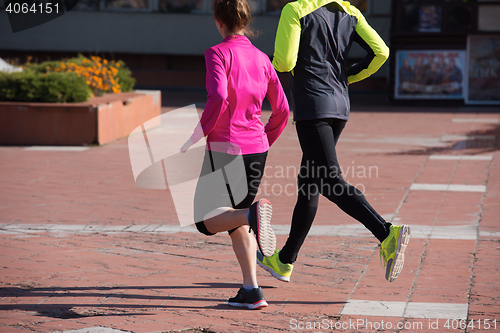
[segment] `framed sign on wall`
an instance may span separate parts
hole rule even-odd
[[[464,99],[465,50],[399,50],[396,55],[395,99]]]
[[[500,35],[469,35],[467,42],[467,71],[468,75],[467,84],[467,92],[465,100],[467,104],[500,104]]]

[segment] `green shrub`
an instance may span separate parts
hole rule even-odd
[[[123,92],[128,92],[133,90],[136,81],[134,77],[133,79],[132,73],[129,68],[127,68],[124,62],[120,60],[118,62],[120,65],[117,76],[118,77],[118,81]]]
[[[76,57],[57,61],[47,61],[40,63],[31,63],[31,56],[23,66],[23,72],[9,73],[0,73],[0,100],[7,101],[34,102],[83,102],[94,96],[99,96],[105,93],[115,93],[132,91],[135,84],[135,80],[123,61],[106,60],[96,56],[87,57],[80,55]]]
[[[115,93],[132,91],[136,81],[132,76],[132,74],[123,61],[108,60],[95,56],[88,58],[80,54],[79,56],[61,61],[47,61],[40,63],[31,63],[27,64],[28,68],[41,73],[60,72],[74,72],[85,79],[90,88],[96,96],[106,93]]]
[[[54,68],[59,66],[61,62],[62,61],[45,61],[41,63],[33,63],[29,62],[22,65],[23,68],[27,68],[36,72],[42,73],[46,73],[48,72],[48,68]]]
[[[42,73],[27,69],[21,72],[7,73],[0,73],[0,100],[5,101],[30,102],[74,103],[75,102],[82,102],[88,100],[92,94],[92,92],[86,83],[84,78],[80,77],[75,73],[66,72],[58,73]]]

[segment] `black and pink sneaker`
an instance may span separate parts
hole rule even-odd
[[[255,233],[258,246],[262,254],[267,257],[272,256],[274,253],[276,245],[276,237],[270,223],[272,215],[272,206],[268,199],[260,199],[259,201],[254,203],[249,209],[249,225],[251,230]]]
[[[249,309],[254,310],[269,306],[265,300],[263,294],[262,289],[259,287],[251,290],[247,292],[244,288],[240,288],[236,296],[228,299],[228,304],[232,306],[241,307],[246,307]]]

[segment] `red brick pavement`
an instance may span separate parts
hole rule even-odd
[[[187,228],[181,232],[161,232],[178,224],[169,191],[141,189],[135,185],[130,166],[126,139],[83,151],[39,151],[16,147],[0,147],[0,332],[52,332],[74,330],[89,331],[96,326],[109,333],[112,329],[130,332],[165,332],[186,330],[212,332],[253,332],[308,331],[369,332],[466,332],[450,325],[461,323],[452,311],[465,307],[470,332],[493,331],[495,318],[500,332],[500,288],[498,283],[500,227],[500,156],[498,144],[500,114],[496,113],[477,113],[475,108],[438,109],[420,113],[417,107],[404,109],[374,107],[378,112],[361,111],[353,113],[337,147],[345,178],[364,190],[370,203],[387,219],[411,225],[414,232],[407,251],[404,271],[394,283],[385,282],[375,239],[359,228],[357,223],[325,200],[321,201],[314,228],[300,254],[290,283],[281,283],[259,269],[258,278],[270,307],[257,312],[228,307],[224,302],[240,288],[241,275],[227,236],[223,234],[208,238]],[[295,169],[300,161],[300,152],[292,123],[271,149],[261,194],[274,202],[273,224],[286,231],[294,202]],[[411,190],[412,184],[486,185],[485,192]],[[469,160],[458,156],[486,156],[487,160]],[[278,232],[278,246],[286,240],[285,232]],[[457,159],[435,159],[435,155],[453,155]],[[388,311],[373,312],[369,306],[381,306]],[[342,234],[326,234],[326,230],[348,230]],[[173,104],[191,103],[188,97]],[[415,307],[428,309],[421,316]],[[362,304],[352,311],[349,304]]]

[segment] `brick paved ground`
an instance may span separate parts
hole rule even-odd
[[[387,219],[412,226],[412,234],[402,275],[392,284],[384,280],[376,241],[356,222],[325,200],[321,201],[315,224],[297,261],[291,283],[281,283],[259,268],[258,278],[270,306],[257,312],[228,307],[224,302],[240,288],[241,277],[227,235],[223,234],[208,238],[195,232],[192,227],[179,228],[170,192],[163,190],[144,190],[135,185],[130,165],[126,139],[80,151],[41,149],[34,147],[0,147],[0,333],[74,331],[81,332],[166,332],[183,330],[213,332],[277,332],[281,331],[354,332],[465,332],[458,319],[470,319],[469,332],[500,331],[500,286],[498,282],[500,251],[500,156],[498,143],[500,115],[496,113],[477,113],[482,109],[460,107],[429,110],[416,107],[373,106],[374,113],[365,103],[354,113],[338,145],[339,156],[346,179],[364,190],[370,203]],[[273,221],[280,246],[284,243],[295,198],[292,190],[296,176],[290,166],[298,166],[300,154],[294,129],[290,124],[270,152],[262,193],[274,203]],[[177,95],[171,105],[180,106],[203,101],[201,95]]]

